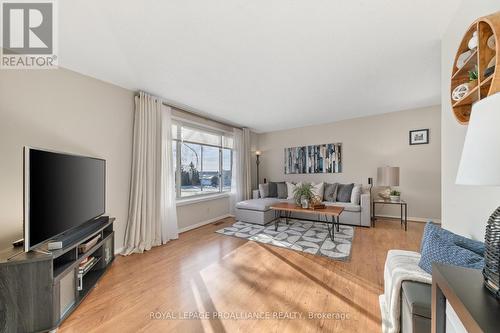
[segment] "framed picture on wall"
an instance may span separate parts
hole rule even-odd
[[[415,145],[428,144],[429,142],[429,129],[420,129],[418,130],[411,130],[409,133],[409,144],[411,145]]]

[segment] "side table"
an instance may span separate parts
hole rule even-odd
[[[372,226],[375,227],[376,214],[375,212],[376,204],[384,204],[399,205],[400,207],[400,221],[402,227],[404,225],[405,231],[407,231],[407,204],[404,200],[394,201],[388,200],[374,199],[372,203]]]

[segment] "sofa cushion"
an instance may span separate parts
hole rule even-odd
[[[269,210],[272,205],[283,201],[276,198],[261,198],[259,199],[255,199],[247,200],[239,202],[235,205],[236,208],[241,209],[252,210],[261,211],[265,211]]]
[[[261,198],[265,198],[269,197],[269,184],[265,183],[267,184],[259,184],[259,193]]]
[[[280,199],[287,199],[287,186],[285,182],[279,182],[281,183],[277,183],[277,197]]]
[[[324,188],[324,201],[333,202],[335,202],[337,197],[337,195],[338,183],[332,183],[334,184],[329,183],[325,183]]]
[[[356,204],[360,204],[360,198],[362,191],[362,185],[360,184],[355,184],[352,190],[351,194],[351,198],[350,202]]]
[[[461,247],[443,238],[436,232],[429,235],[422,247],[421,258],[418,266],[427,272],[427,273],[432,274],[432,263],[439,263],[452,265],[460,267],[478,269],[482,269],[484,266],[484,258],[476,253],[467,249]]]
[[[361,206],[359,205],[354,204],[350,202],[332,202],[324,201],[323,204],[325,204],[327,206],[337,206],[344,207],[345,212],[346,211],[353,212],[360,212],[361,210]]]
[[[406,303],[412,314],[414,314],[430,319],[431,315],[432,290],[430,284],[418,282],[410,281],[402,281],[402,301],[406,302]]]
[[[354,185],[353,183],[349,184],[340,184],[338,185],[336,201],[341,202],[350,202],[351,200],[351,196]]]

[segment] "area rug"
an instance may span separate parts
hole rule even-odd
[[[273,223],[264,226],[238,221],[231,226],[215,231],[218,233],[230,236],[233,236],[302,252],[329,257],[332,259],[345,261],[350,258],[354,228],[350,226],[341,225],[339,233],[335,230],[334,242],[330,239],[326,223],[305,221],[304,220],[290,219],[288,225],[283,221],[279,223],[277,232]]]

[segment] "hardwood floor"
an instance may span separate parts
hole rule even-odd
[[[60,332],[283,332],[315,332],[324,331],[347,332],[380,332],[380,314],[377,296],[383,292],[383,267],[388,249],[417,250],[420,244],[424,223],[409,222],[407,232],[400,228],[399,220],[378,219],[376,228],[356,228],[353,242],[352,257],[348,263],[213,233],[217,230],[234,222],[231,217],[222,221],[181,234],[179,239],[145,253],[117,258],[112,267],[81,305],[60,327]],[[217,312],[225,317],[211,316],[207,319],[188,319],[193,315],[203,314]],[[274,318],[282,313],[289,318]],[[258,316],[262,319],[253,319],[249,316]],[[310,320],[309,312],[316,316]]]

